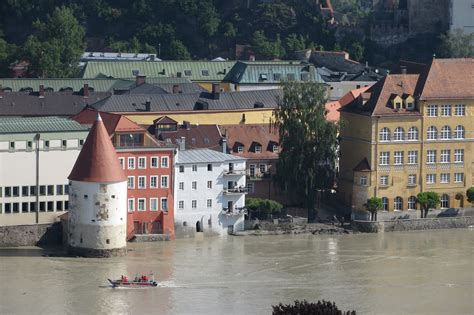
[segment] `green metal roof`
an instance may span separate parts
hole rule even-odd
[[[224,81],[239,84],[278,84],[284,81],[289,80],[300,82],[306,81],[317,82],[324,82],[317,71],[313,64],[303,63],[299,61],[284,61],[248,62],[242,62],[238,61],[234,66],[229,73],[224,79]]]
[[[82,78],[88,78],[107,77],[128,79],[129,78],[134,78],[138,75],[143,75],[150,78],[169,77],[187,78],[193,81],[201,81],[218,82],[222,81],[235,63],[235,61],[143,61],[125,61],[107,62],[91,61],[86,64],[83,70]]]
[[[12,79],[4,78],[0,80],[0,84],[3,89],[11,90],[13,92],[17,92],[30,89],[35,92],[39,91],[39,86],[43,85],[45,89],[51,89],[54,91],[60,91],[71,87],[73,91],[79,91],[83,88],[84,84],[88,84],[89,88],[93,88],[97,92],[104,92],[111,91],[114,89],[125,89],[130,87],[135,84],[135,80],[111,79],[84,79],[80,78],[68,79],[54,79],[32,78],[16,78]]]
[[[53,116],[46,117],[0,117],[0,134],[28,133],[47,132],[72,132],[83,131],[87,132],[88,128],[83,126],[74,120]]]

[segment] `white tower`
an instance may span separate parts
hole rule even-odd
[[[126,207],[127,199],[127,186],[126,179],[111,141],[99,113],[97,119],[93,125],[69,177],[70,182],[69,199],[68,237],[69,253],[90,257],[103,257],[120,256],[126,254],[126,235],[127,213]]]

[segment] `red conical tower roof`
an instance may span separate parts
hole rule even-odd
[[[91,129],[82,149],[78,157],[71,173],[68,178],[68,179],[72,180],[90,182],[118,182],[125,181],[126,179],[115,150],[99,113],[97,114],[97,118]]]

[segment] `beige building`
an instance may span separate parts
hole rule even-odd
[[[390,211],[417,210],[416,195],[423,191],[435,191],[441,196],[441,208],[457,208],[466,206],[466,190],[473,185],[474,97],[474,59],[435,59],[419,74],[406,74],[388,75],[341,110],[341,118],[345,123],[342,132],[339,183],[340,191],[346,204],[352,206],[353,210],[362,210],[367,199],[373,196],[382,198],[384,210]]]

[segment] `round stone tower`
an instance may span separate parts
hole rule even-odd
[[[126,254],[127,186],[126,179],[111,141],[99,113],[97,119],[93,125],[69,177],[70,182],[68,224],[68,249],[71,254],[89,257],[103,257],[120,256]]]

